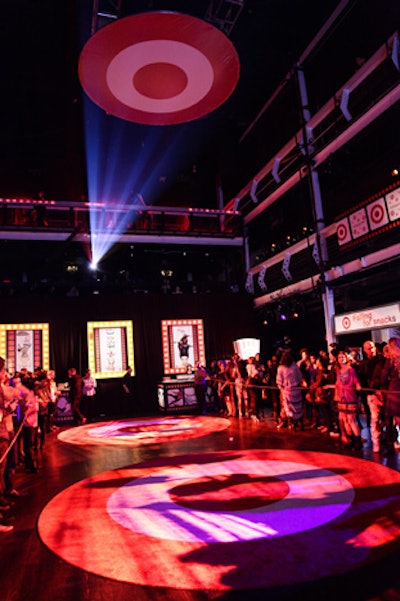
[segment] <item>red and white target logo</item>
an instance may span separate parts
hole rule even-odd
[[[342,320],[342,325],[343,329],[348,330],[351,326],[351,321],[349,317],[345,316]]]
[[[200,19],[176,13],[153,12],[130,16],[119,20],[100,30],[89,39],[82,51],[79,62],[79,77],[85,91],[92,100],[110,114],[129,121],[152,125],[165,125],[187,122],[208,114],[219,106],[231,95],[239,79],[240,65],[236,50],[223,33]]]
[[[337,231],[338,244],[341,245],[345,244],[351,240],[351,236],[350,231],[348,220],[349,219],[345,218],[338,223],[336,233]]]
[[[367,210],[368,218],[371,230],[374,230],[382,226],[386,225],[389,221],[385,202],[383,198],[382,198],[375,201],[367,206]]]

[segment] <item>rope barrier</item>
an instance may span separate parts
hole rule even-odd
[[[387,393],[400,395],[400,391],[362,387],[356,389],[351,386],[346,386],[340,385],[340,390],[356,390],[357,393],[363,392],[372,394],[377,393]],[[292,390],[310,391],[321,390],[333,390],[336,388],[336,384],[329,384],[321,386],[293,386],[283,387],[283,389]],[[240,383],[244,388],[263,389],[279,391],[283,390],[277,386],[272,386],[264,384],[250,384]],[[222,391],[226,386],[233,387],[237,386],[235,382],[222,382]],[[207,380],[211,383],[218,384],[219,380]]]
[[[18,428],[18,429],[10,443],[0,459],[0,464],[2,464],[11,450],[18,438],[22,430],[23,425],[23,421],[22,420]]]

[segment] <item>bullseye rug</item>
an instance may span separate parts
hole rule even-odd
[[[232,43],[220,30],[203,20],[179,13],[156,11],[127,16],[97,31],[84,46],[79,61],[79,76],[84,90],[91,99],[108,113],[126,120],[149,125],[168,125],[187,122],[202,117],[216,109],[231,95],[239,79],[240,68],[239,57]]]
[[[94,574],[119,581],[149,586],[193,590],[261,589],[298,584],[348,572],[377,561],[400,550],[400,474],[384,466],[353,457],[324,453],[277,450],[241,450],[164,458],[99,474],[74,484],[53,498],[43,510],[38,521],[38,532],[44,544],[66,562]]]
[[[58,438],[64,442],[81,445],[109,445],[134,446],[160,443],[199,437],[229,428],[230,421],[224,418],[205,416],[175,416],[155,418],[118,420],[98,423],[75,427],[65,430],[59,434]]]

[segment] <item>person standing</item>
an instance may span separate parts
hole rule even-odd
[[[394,443],[397,441],[398,435],[396,424],[400,422],[400,337],[393,337],[389,339],[387,347],[387,358],[382,373],[382,383],[384,403],[384,421],[385,425],[384,430],[384,455],[393,455],[395,451]]]
[[[381,381],[382,371],[384,366],[385,360],[384,356],[377,354],[377,350],[374,342],[368,340],[363,343],[363,353],[364,357],[358,366],[358,374],[361,385],[363,389],[361,399],[367,419],[367,425],[370,429],[373,452],[380,452],[380,447],[383,417],[383,398],[379,389]]]
[[[94,415],[95,411],[95,400],[97,387],[97,383],[95,378],[94,378],[90,369],[87,369],[83,378],[83,403],[84,411],[89,422],[93,420]]]
[[[278,365],[278,360],[276,355],[272,355],[271,359],[267,363],[267,368],[266,372],[265,383],[269,392],[269,397],[271,400],[273,412],[273,418],[276,424],[278,424],[280,420],[281,407],[280,404],[280,395],[279,390],[276,385],[276,380]]]
[[[207,383],[207,379],[208,375],[207,372],[200,362],[198,362],[194,375],[194,385],[196,398],[198,405],[198,411],[200,415],[205,414],[206,395]]]
[[[246,383],[248,396],[248,409],[249,417],[254,421],[258,421],[257,412],[260,406],[261,390],[261,377],[255,357],[251,356],[248,360],[246,367],[247,377]]]
[[[315,420],[317,429],[324,433],[330,431],[332,428],[331,403],[332,396],[331,375],[328,369],[328,360],[322,356],[318,356],[316,360],[316,371],[315,382],[311,384],[314,394],[314,405],[315,411],[313,419]]]
[[[282,420],[277,426],[277,428],[288,427],[292,429],[303,429],[303,417],[304,413],[303,402],[303,375],[299,367],[294,360],[293,356],[289,351],[284,351],[281,357],[279,365],[277,369],[276,383],[281,395],[281,416]]]
[[[377,350],[374,342],[370,340],[366,340],[363,344],[363,358],[359,360],[355,367],[362,387],[364,389],[368,389],[372,388],[373,374],[376,366],[381,361],[381,357],[377,354]],[[371,428],[371,410],[369,405],[367,392],[362,391],[360,398],[362,405],[362,407],[366,417],[367,427]]]
[[[239,355],[235,354],[233,359],[235,367],[234,373],[235,381],[235,391],[237,403],[237,417],[240,418],[248,416],[248,395],[246,385],[247,378],[246,361],[242,360]]]
[[[17,431],[17,414],[21,414],[19,403],[19,396],[12,385],[12,381],[9,377],[8,372],[2,372],[0,376],[1,395],[4,402],[4,406],[6,410],[3,414],[3,420],[9,435],[9,446],[7,450],[6,463],[4,474],[5,490],[5,495],[7,498],[20,496],[20,493],[15,489],[14,485],[15,471],[18,464],[18,440],[20,432]]]
[[[55,371],[50,369],[47,373],[47,377],[49,384],[49,397],[50,399],[48,404],[49,416],[48,431],[56,430],[57,428],[54,422],[55,415],[57,407],[57,401],[60,394],[55,379]]]
[[[6,455],[9,443],[9,433],[6,425],[5,416],[7,412],[6,401],[5,395],[3,389],[3,385],[6,375],[4,359],[0,357],[0,509],[6,511],[11,508],[7,503],[5,497],[6,484],[5,482],[4,475],[6,468]],[[0,524],[0,533],[6,533],[12,531],[14,527],[12,525]],[[4,515],[0,513],[0,520]]]
[[[19,398],[19,403],[21,408],[21,412],[23,416],[22,435],[25,470],[30,473],[37,473],[37,465],[35,461],[34,453],[36,453],[37,447],[39,404],[37,397],[35,395],[34,390],[23,384],[18,373],[13,379],[13,385]]]
[[[359,398],[359,393],[361,386],[355,369],[350,365],[348,356],[344,349],[338,350],[337,361],[335,391],[334,399],[337,403],[340,435],[340,441],[343,448],[350,448],[354,450],[362,450],[361,432],[358,420],[359,408],[360,403]]]
[[[87,420],[81,411],[81,405],[83,394],[83,380],[82,376],[77,373],[76,368],[69,368],[68,373],[69,391],[71,407],[74,417],[75,423],[79,425],[85,424]]]
[[[39,404],[38,425],[38,440],[40,451],[44,448],[46,433],[48,432],[49,416],[50,388],[49,380],[45,379],[36,380],[34,387],[35,396]]]
[[[133,370],[131,366],[127,366],[127,370],[122,379],[122,385],[124,392],[124,413],[130,414],[133,406],[134,396],[134,379],[132,374]]]

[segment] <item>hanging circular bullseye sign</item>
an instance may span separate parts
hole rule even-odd
[[[78,71],[81,83],[89,98],[108,113],[125,120],[148,125],[168,125],[192,121],[210,113],[224,103],[234,90],[238,82],[240,70],[239,58],[233,45],[223,33],[206,22],[190,16],[169,12],[152,12],[130,16],[119,20],[101,29],[90,38],[81,52]]]

